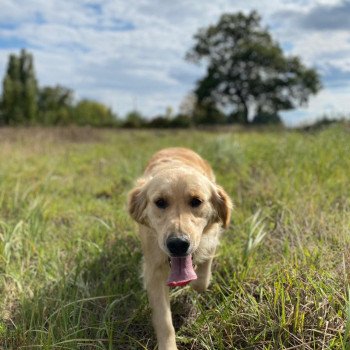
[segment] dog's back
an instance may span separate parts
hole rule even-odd
[[[191,150],[186,148],[175,147],[173,148],[167,148],[160,151],[155,154],[150,160],[147,166],[145,171],[145,175],[151,175],[156,173],[167,167],[182,166],[186,166],[191,167],[195,169],[201,173],[209,178],[210,180],[215,181],[215,177],[211,167],[205,160],[201,158],[198,154]]]

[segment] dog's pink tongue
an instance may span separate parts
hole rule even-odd
[[[183,286],[187,284],[193,280],[197,280],[197,276],[193,268],[191,255],[184,257],[171,257],[171,270],[170,275],[167,281],[167,285],[173,287],[179,286]]]

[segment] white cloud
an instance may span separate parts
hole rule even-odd
[[[341,4],[345,1],[342,0],[317,0],[316,3],[320,5],[333,6]]]
[[[333,118],[342,118],[345,116],[349,116],[349,106],[350,84],[339,89],[335,89],[331,90],[327,88],[323,90],[316,96],[310,99],[309,103],[307,108],[301,108],[296,111],[284,112],[282,116],[288,126],[297,126],[301,124],[306,124],[311,123],[326,116]]]

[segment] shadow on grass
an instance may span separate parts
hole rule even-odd
[[[87,264],[81,263],[81,251],[74,257],[76,269],[70,273],[62,273],[62,279],[53,283],[42,290],[38,291],[32,297],[26,296],[19,301],[16,313],[8,327],[3,345],[4,349],[38,348],[43,349],[153,349],[157,347],[151,323],[151,314],[140,276],[142,255],[137,237],[129,235],[125,238],[119,238],[101,252],[97,259]],[[193,311],[189,298],[181,293],[172,304],[175,328],[180,328]]]
[[[142,345],[148,346],[148,339],[152,338],[152,329],[149,321],[147,305],[140,277],[140,269],[141,255],[138,241],[136,237],[129,236],[122,239],[118,239],[102,251],[96,259],[89,263],[84,263],[82,248],[77,254],[68,264],[76,268],[71,272],[62,272],[62,278],[49,285],[44,289],[36,292],[34,296],[30,297],[24,296],[20,301],[4,345],[5,349],[17,349],[22,346],[55,349],[63,348],[76,349],[138,349],[142,349]]]

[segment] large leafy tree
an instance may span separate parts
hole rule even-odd
[[[1,103],[2,111],[3,124],[30,124],[35,121],[37,114],[37,96],[38,90],[37,81],[35,75],[33,60],[33,56],[22,49],[19,56],[14,55],[10,55],[7,70],[3,82],[3,94]]]
[[[187,54],[187,59],[197,63],[203,61],[207,63],[207,73],[197,84],[195,91],[199,104],[208,103],[214,103],[218,106],[232,111],[234,115],[245,123],[249,123],[249,116],[261,113],[275,115],[281,110],[288,110],[307,103],[310,95],[315,94],[320,90],[321,85],[319,76],[315,69],[304,67],[299,58],[294,56],[290,57],[285,56],[281,48],[272,38],[268,30],[261,26],[261,17],[254,11],[247,15],[240,12],[236,14],[223,14],[217,24],[199,30],[194,37],[195,43],[193,47]]]

